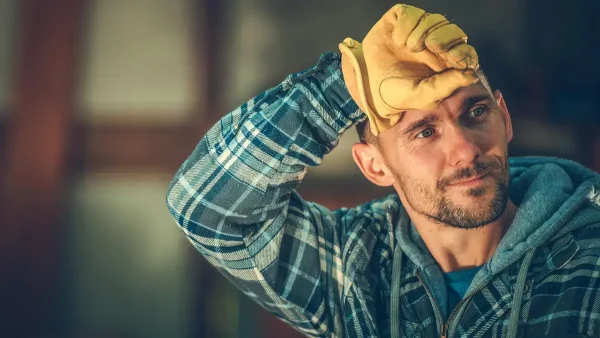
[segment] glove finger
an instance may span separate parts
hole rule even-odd
[[[407,39],[406,46],[409,49],[414,52],[418,52],[422,51],[426,48],[425,44],[425,40],[429,33],[441,27],[441,26],[449,24],[449,22],[443,15],[439,14],[433,14],[425,13],[415,29],[410,34]]]
[[[401,78],[396,77],[385,79],[380,86],[380,94],[383,101],[392,108],[397,110],[420,109],[433,109],[440,101],[449,96],[457,89],[463,87],[468,86],[478,81],[478,77],[473,70],[464,70],[450,69],[443,72],[422,80]]]
[[[423,102],[424,107],[434,108],[439,102],[452,94],[456,89],[468,86],[475,83],[479,80],[474,71],[470,70],[464,70],[450,69],[446,71],[435,75],[429,78],[423,80],[416,86],[412,97],[415,102]]]
[[[459,44],[467,42],[467,36],[461,28],[454,24],[449,24],[436,29],[428,34],[425,40],[425,44],[428,50],[434,53],[439,54],[447,51],[451,48]]]
[[[477,70],[479,66],[478,54],[472,46],[464,43],[458,45],[445,52],[438,54],[441,59],[446,63],[449,68],[463,69],[467,68]]]
[[[393,41],[400,47],[406,46],[406,41],[408,37],[418,25],[422,18],[426,13],[423,9],[418,8],[408,5],[399,5],[399,10],[395,13],[397,17],[394,28],[392,34]]]
[[[351,96],[355,102],[364,113],[365,109],[365,103],[361,94],[362,80],[360,65],[358,58],[362,56],[362,47],[359,42],[350,38],[346,38],[343,42],[338,45],[341,55],[341,69],[345,84]]]

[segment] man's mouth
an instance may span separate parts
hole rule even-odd
[[[450,186],[456,187],[461,186],[459,187],[474,186],[481,184],[485,178],[489,176],[488,174],[484,174],[476,176],[475,176],[456,182],[450,184]]]

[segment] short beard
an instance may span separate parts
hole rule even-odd
[[[454,205],[448,198],[444,197],[437,203],[437,212],[433,214],[425,214],[431,219],[437,222],[445,224],[455,228],[466,229],[474,229],[482,227],[491,223],[499,219],[502,215],[507,205],[508,201],[507,184],[502,180],[497,180],[495,196],[489,203],[487,209],[490,211],[486,213],[487,217],[484,217],[462,207]],[[486,191],[482,188],[468,190],[468,194],[475,197],[482,195]]]
[[[476,229],[487,225],[499,219],[506,208],[508,201],[509,167],[507,153],[502,164],[477,162],[472,167],[459,170],[450,177],[440,180],[434,194],[427,190],[417,182],[407,178],[400,179],[399,175],[395,175],[408,202],[415,211],[438,223],[444,224],[454,228],[465,229]],[[480,212],[456,205],[444,194],[448,185],[459,180],[482,175],[493,175],[497,178],[494,197],[486,206],[477,207]],[[483,188],[473,188],[466,192],[469,196],[476,197],[481,196],[487,191]],[[422,201],[433,201],[433,207],[430,212],[418,207],[423,205]]]

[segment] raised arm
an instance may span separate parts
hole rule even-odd
[[[342,281],[340,265],[340,223],[346,223],[348,215],[344,211],[330,212],[325,208],[303,200],[293,189],[305,175],[307,167],[319,165],[325,155],[333,149],[344,131],[365,117],[351,98],[345,86],[340,69],[340,58],[335,53],[323,54],[315,67],[289,76],[279,85],[257,96],[222,118],[201,140],[194,151],[178,171],[169,188],[167,199],[169,209],[180,227],[197,249],[216,267],[245,293],[263,306],[306,334],[315,336],[330,335],[341,330],[341,318],[336,318],[333,313],[339,314]]]

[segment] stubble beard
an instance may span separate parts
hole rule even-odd
[[[499,219],[506,208],[508,201],[509,167],[507,153],[502,164],[495,162],[476,162],[473,167],[460,170],[449,177],[439,181],[434,193],[427,189],[425,185],[410,178],[396,175],[396,179],[405,195],[408,203],[412,209],[434,221],[454,228],[471,229],[482,227]],[[447,188],[450,183],[470,177],[484,175],[495,177],[494,196],[486,203],[483,197],[489,187],[481,187],[468,189],[463,194],[474,199],[481,198],[481,204],[475,203],[468,207],[458,205],[451,200],[447,193]]]

